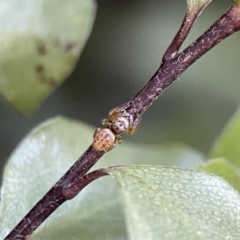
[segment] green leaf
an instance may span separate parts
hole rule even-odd
[[[201,12],[207,5],[211,3],[212,0],[186,0],[188,6],[188,10],[191,12]]]
[[[129,233],[130,239],[135,240],[157,239],[166,240],[209,239],[214,240],[225,239],[238,240],[240,236],[240,214],[240,195],[226,182],[219,177],[198,171],[164,167],[158,166],[128,166],[112,168],[108,170],[115,178],[119,187]]]
[[[2,0],[0,9],[0,30],[1,34],[0,43],[0,92],[7,101],[22,113],[27,115],[31,114],[52,91],[55,90],[72,71],[90,33],[94,18],[95,12],[95,5],[93,0],[71,0],[67,1],[63,0],[40,0],[36,1],[28,0]]]
[[[240,167],[240,111],[237,111],[237,112],[227,125],[220,137],[215,144],[211,152],[210,157],[211,158],[224,158],[228,160],[232,163],[239,167]]]
[[[20,144],[10,158],[4,172],[4,179],[2,189],[2,195],[0,209],[0,239],[2,239],[21,219],[49,189],[70,167],[92,142],[92,136],[94,129],[85,124],[60,117],[49,121],[41,125],[30,133]],[[84,239],[98,240],[111,239],[127,239],[124,219],[115,183],[110,177],[104,177],[92,183],[86,188],[74,199],[65,203],[47,219],[33,235],[31,239],[39,240]],[[171,164],[188,167],[195,167],[197,163],[202,162],[203,156],[189,147],[179,145],[167,146],[154,146],[136,145],[125,142],[108,153],[99,161],[95,168],[124,164]]]
[[[240,169],[233,165],[231,163],[224,159],[213,159],[208,162],[200,164],[198,167],[200,170],[215,174],[223,178],[236,189],[240,192]]]
[[[235,4],[238,6],[240,6],[240,0],[235,0]]]
[[[188,10],[191,12],[201,12],[208,4],[212,2],[212,0],[187,0]]]

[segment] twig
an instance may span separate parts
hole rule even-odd
[[[193,6],[194,9],[191,9],[191,5],[188,5],[187,11],[180,28],[170,45],[165,53],[163,57],[163,61],[162,62],[172,59],[178,54],[178,51],[182,45],[189,33],[195,22],[204,9],[212,0],[209,0],[203,3],[199,3],[198,6]]]
[[[109,175],[109,173],[104,169],[97,169],[97,170],[90,172],[81,177],[77,179],[75,183],[63,188],[62,192],[65,197],[65,198],[69,200],[73,198],[85,187],[90,183],[95,180],[101,177]]]
[[[192,64],[203,55],[227,37],[240,29],[240,6],[233,4],[227,12],[219,19],[201,36],[188,47],[181,53],[177,55],[174,59],[164,62],[160,68],[143,88],[131,101],[133,102],[131,108],[127,109],[127,112],[140,115],[146,111],[148,107],[152,104],[167,87],[171,84]]]
[[[41,223],[54,211],[63,203],[70,198],[66,192],[63,192],[63,189],[68,187],[71,183],[75,183],[78,179],[86,174],[89,170],[98,160],[105,152],[103,151],[95,151],[91,145],[86,151],[76,162],[64,175],[46,194],[30,211],[19,223],[9,234],[4,240],[22,240],[22,239],[26,240]]]
[[[168,58],[173,49],[177,50],[187,35],[194,21],[183,31],[184,23],[178,32],[185,32],[184,36],[180,37],[181,34],[177,34],[166,55],[164,61],[159,69],[150,80],[131,101],[117,108],[110,112],[109,118],[102,122],[108,127],[104,129],[98,129],[94,137],[94,142],[71,168],[30,211],[8,235],[4,240],[18,240],[27,239],[42,222],[65,201],[74,197],[81,189],[94,180],[107,174],[103,169],[97,170],[91,173],[86,174],[89,170],[98,160],[104,153],[112,148],[117,140],[120,141],[121,134],[126,133],[130,134],[134,133],[140,122],[141,116],[146,110],[171,83],[175,80],[192,64],[199,58],[228,36],[240,29],[240,1],[236,0],[236,4],[233,4],[227,12],[218,20],[198,39],[181,53],[172,58]]]

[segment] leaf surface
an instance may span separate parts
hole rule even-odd
[[[211,3],[212,0],[186,0],[188,7],[189,11],[192,12],[201,12],[207,5]]]
[[[240,169],[233,165],[228,161],[224,159],[214,159],[205,163],[201,163],[198,167],[200,170],[215,174],[223,178],[236,189],[240,192]]]
[[[222,240],[226,239],[237,240],[240,238],[240,195],[229,184],[219,177],[195,170],[190,170],[157,166],[125,166],[107,169],[115,178],[119,187],[120,192],[130,238],[133,240],[157,239],[166,240],[187,240],[191,239],[200,240],[206,239],[217,240]]]
[[[1,36],[0,41],[0,92],[7,101],[15,108],[22,113],[28,115],[32,113],[50,93],[56,89],[66,78],[72,71],[89,35],[93,23],[95,12],[95,5],[93,0],[71,0],[67,1],[61,0],[41,0],[37,1],[25,0],[20,1],[16,0],[2,0],[0,4],[0,32]]]
[[[70,167],[87,148],[92,142],[92,136],[94,129],[85,124],[62,117],[57,117],[42,124],[26,136],[11,156],[4,172],[4,177],[0,207],[0,240],[6,235],[35,204]],[[32,240],[66,240],[89,239],[93,240],[116,239],[127,239],[127,235],[125,226],[125,222],[115,182],[111,177],[104,177],[94,182],[87,187],[77,196],[72,200],[65,203],[50,216],[36,231],[31,237]],[[154,146],[136,145],[125,142],[108,153],[98,162],[95,168],[106,167],[123,164],[154,164],[175,165],[193,168],[205,158],[196,151],[186,146],[177,145],[159,146]]]
[[[239,109],[230,121],[219,138],[216,142],[211,152],[210,157],[211,158],[224,158],[226,159],[238,167],[240,167],[240,112]]]

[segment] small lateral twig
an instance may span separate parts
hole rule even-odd
[[[71,197],[67,195],[67,190],[65,193],[63,188],[67,188],[73,183],[78,182],[78,179],[84,176],[86,176],[83,180],[84,180],[88,177],[85,175],[89,170],[98,160],[105,152],[103,151],[96,151],[95,152],[91,145],[85,152],[75,163],[64,175],[46,194],[30,211],[19,223],[9,234],[5,239],[8,240],[22,240],[22,239],[26,240],[37,227],[54,211],[62,204],[67,200],[71,198]],[[85,182],[85,187],[87,184]]]
[[[163,56],[162,62],[172,59],[177,55],[179,50],[189,33],[191,29],[196,21],[198,17],[202,12],[207,5],[212,1],[210,0],[208,0],[198,8],[194,9],[195,10],[190,9],[190,6],[188,5],[187,11],[184,18],[181,26],[179,30],[172,41],[170,45],[166,51]]]
[[[149,81],[136,95],[132,100],[110,112],[109,118],[102,122],[107,125],[107,128],[97,131],[94,137],[94,142],[78,160],[35,206],[30,211],[10,233],[4,240],[26,240],[41,223],[54,211],[63,203],[67,200],[71,199],[75,196],[88,184],[99,177],[107,175],[107,172],[101,169],[86,174],[95,163],[103,156],[105,152],[109,150],[113,147],[116,140],[120,141],[121,134],[126,133],[130,134],[134,133],[140,122],[141,116],[146,110],[170,84],[174,82],[190,65],[224,39],[240,29],[240,4],[233,4],[227,12],[219,19],[200,37],[182,52],[174,56],[171,54],[178,50],[187,35],[195,20],[194,18],[189,26],[183,23],[178,33],[184,32],[186,34],[177,34],[169,48],[166,52],[161,65],[158,70]]]
[[[69,200],[73,198],[85,187],[90,183],[95,180],[101,177],[109,175],[110,174],[106,171],[107,170],[102,168],[88,173],[81,177],[79,177],[77,178],[75,183],[71,184],[66,187],[63,188],[62,192],[66,199]]]

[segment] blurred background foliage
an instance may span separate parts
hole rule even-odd
[[[28,119],[11,110],[3,100],[0,104],[0,164],[2,169],[10,154],[22,138],[37,124],[51,117],[58,115],[63,115],[83,121],[99,127],[101,119],[106,117],[109,110],[129,100],[148,80],[158,68],[163,54],[179,27],[186,9],[185,0],[172,1],[166,0],[97,0],[97,14],[92,33],[86,45],[75,70],[70,76],[43,104],[32,117]],[[133,137],[124,137],[125,141],[140,142],[146,144],[160,144],[168,142],[183,142],[207,154],[212,144],[220,133],[227,122],[237,108],[240,100],[239,94],[240,86],[239,75],[240,49],[240,33],[237,33],[221,43],[215,48],[199,60],[171,86],[162,95],[143,116],[140,128]],[[183,47],[185,47],[205,31],[231,4],[232,0],[214,0],[201,16]]]

